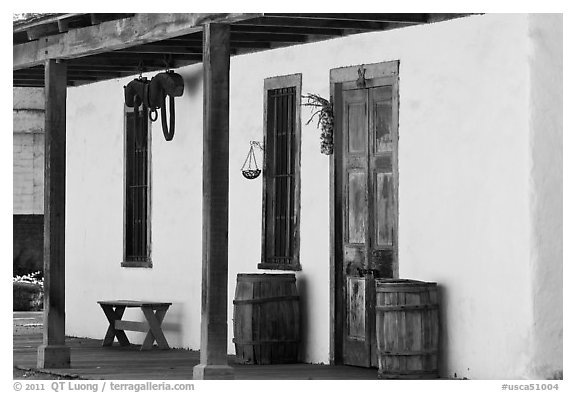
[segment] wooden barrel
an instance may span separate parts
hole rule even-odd
[[[299,313],[299,298],[296,287],[296,279],[294,274],[238,274],[234,305],[234,339],[237,362],[243,364],[263,364],[294,363],[298,362],[298,350],[300,338]]]
[[[376,279],[376,333],[378,353],[378,378],[418,379],[433,378],[438,378],[438,363],[439,313],[437,287],[436,283],[397,279]]]

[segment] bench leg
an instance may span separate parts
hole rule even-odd
[[[131,345],[126,335],[123,330],[115,330],[115,321],[121,320],[126,307],[124,306],[117,306],[114,310],[113,306],[100,304],[109,322],[109,326],[102,344],[102,346],[111,346],[114,340],[114,337],[116,337],[121,346],[126,346]]]
[[[168,309],[167,307],[158,308],[155,313],[152,308],[146,307],[141,307],[142,311],[147,321],[149,326],[149,330],[142,345],[141,350],[147,350],[151,349],[155,340],[158,344],[158,347],[162,349],[169,349],[169,346],[166,340],[161,328],[161,324],[163,320]]]

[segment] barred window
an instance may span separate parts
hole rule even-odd
[[[270,78],[265,80],[265,132],[263,212],[263,242],[262,261],[258,266],[262,269],[275,269],[300,270],[299,255],[299,221],[300,199],[300,116],[301,74],[292,75]]]
[[[121,266],[128,267],[151,267],[150,250],[150,169],[149,126],[148,113],[141,108],[135,115],[133,108],[125,108],[125,155],[124,226],[124,260]]]

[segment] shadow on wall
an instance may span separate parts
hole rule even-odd
[[[169,346],[172,348],[184,348],[183,341],[183,335],[182,333],[184,329],[182,320],[183,318],[183,306],[181,302],[173,302],[166,315],[166,319],[162,323],[162,329],[167,336],[171,333],[168,339]]]
[[[306,357],[306,346],[308,338],[308,333],[309,329],[308,322],[308,303],[307,282],[306,278],[301,275],[296,280],[299,299],[300,323],[300,340],[298,360],[299,362],[303,362]]]
[[[203,72],[202,68],[200,68],[192,71],[185,71],[181,73],[184,82],[185,90],[185,94],[186,91],[191,92],[203,88]]]
[[[447,320],[446,309],[446,288],[442,285],[437,283],[437,290],[439,309],[439,331],[438,354],[438,372],[441,377],[446,377],[448,372],[448,354],[447,345],[449,345]]]

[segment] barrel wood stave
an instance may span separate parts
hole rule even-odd
[[[236,349],[236,358],[238,363],[247,364],[263,364],[294,363],[298,361],[299,331],[299,299],[296,288],[294,274],[238,274],[234,306],[234,341]]]
[[[438,298],[436,284],[409,280],[376,280],[376,330],[378,354],[379,378],[434,378],[438,376],[438,337],[439,333],[438,310]]]

